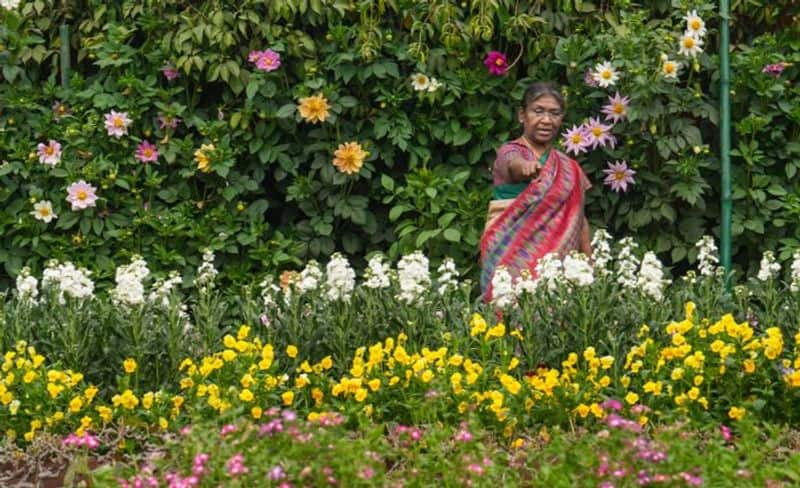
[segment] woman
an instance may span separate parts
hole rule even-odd
[[[557,86],[551,83],[538,82],[529,86],[524,95],[518,117],[522,127],[522,136],[499,147],[493,169],[493,199],[490,203],[488,218],[481,241],[481,287],[486,301],[492,298],[491,280],[496,269],[502,265],[516,278],[525,269],[535,276],[535,267],[540,258],[551,252],[563,256],[573,249],[591,256],[589,226],[584,214],[584,193],[592,186],[578,163],[552,147],[553,141],[559,133],[565,110],[565,102]]]

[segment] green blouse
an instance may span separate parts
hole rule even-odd
[[[520,183],[506,183],[493,186],[493,199],[497,200],[504,199],[511,199],[515,198],[524,191],[527,186],[529,185],[530,181],[526,182]],[[543,166],[546,162],[549,156],[549,149],[542,154],[542,155],[539,159],[539,163]]]

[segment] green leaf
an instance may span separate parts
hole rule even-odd
[[[449,228],[443,231],[443,235],[446,240],[453,242],[459,242],[461,239],[461,233],[458,229]]]
[[[389,220],[393,222],[397,220],[401,215],[409,209],[406,205],[399,205],[392,208],[389,213]]]
[[[389,191],[394,191],[395,186],[394,181],[391,177],[385,174],[381,174],[381,183],[382,187]]]
[[[260,87],[260,83],[255,79],[253,79],[247,84],[246,91],[246,95],[248,99],[252,99],[258,91]]]
[[[296,110],[296,104],[290,103],[282,106],[276,113],[276,117],[281,118],[287,118],[295,114]]]
[[[415,244],[417,248],[421,248],[427,241],[436,236],[441,232],[441,229],[435,229],[433,230],[426,230],[421,232],[417,237]]]
[[[355,97],[349,96],[344,96],[340,98],[339,97],[338,102],[342,107],[346,108],[350,108],[354,107],[358,105],[358,101]]]

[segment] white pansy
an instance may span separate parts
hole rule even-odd
[[[492,287],[492,303],[499,308],[504,309],[513,304],[515,296],[514,291],[512,276],[505,267],[501,266],[495,270],[491,281]]]
[[[659,260],[654,252],[648,251],[642,259],[638,277],[638,284],[639,288],[644,294],[649,296],[655,300],[662,300],[664,287],[670,282],[664,278],[664,274],[662,264]]]
[[[366,287],[372,289],[379,289],[388,288],[390,285],[389,271],[390,273],[390,264],[384,261],[384,256],[380,254],[375,254],[369,261],[364,273],[365,282],[362,284]]]
[[[349,302],[355,285],[355,273],[347,259],[341,253],[335,252],[326,267],[326,295],[329,300],[334,301],[342,301]]]
[[[429,262],[422,252],[416,250],[413,254],[403,256],[397,266],[400,291],[398,299],[406,303],[417,303],[419,299],[430,286],[431,282],[429,268]]]
[[[760,268],[756,278],[761,281],[768,281],[777,277],[781,268],[780,264],[776,260],[774,254],[771,250],[767,250],[762,254],[762,258],[760,262]]]
[[[564,258],[562,262],[564,277],[567,281],[581,287],[586,286],[590,286],[594,281],[593,269],[586,256],[580,253],[571,253]]]
[[[718,254],[718,250],[715,244],[713,237],[705,235],[697,242],[696,247],[699,249],[697,258],[698,260],[698,270],[701,276],[714,276],[717,272],[717,268],[719,261]]]

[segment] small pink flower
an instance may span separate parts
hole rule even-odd
[[[501,76],[507,73],[509,67],[506,55],[498,51],[490,51],[484,59],[483,63],[487,68],[490,74],[497,76]]]
[[[636,172],[629,168],[626,161],[617,161],[613,163],[608,162],[608,168],[602,171],[607,175],[604,180],[604,184],[611,186],[612,190],[616,192],[622,191],[625,192],[628,188],[628,184],[636,184],[633,176]]]
[[[178,78],[180,75],[179,71],[172,66],[168,65],[160,69],[162,73],[168,81],[172,81]]]
[[[188,436],[192,431],[192,426],[190,425],[186,425],[179,430],[180,434],[184,436]]]
[[[723,424],[721,424],[719,428],[720,429],[720,433],[723,438],[726,442],[731,442],[733,439],[732,429],[729,427]]]
[[[588,151],[588,147],[592,144],[584,126],[577,126],[573,125],[573,127],[562,134],[564,146],[565,146],[566,152],[576,155]]]
[[[61,151],[62,147],[60,143],[54,140],[49,140],[47,144],[41,143],[37,144],[37,150],[40,163],[55,166],[61,161]]]
[[[615,123],[627,119],[627,111],[630,101],[629,97],[621,97],[618,91],[614,96],[608,99],[609,103],[603,106],[601,112],[606,115],[606,120],[610,120]]]
[[[365,480],[369,480],[373,478],[376,474],[374,469],[373,468],[368,466],[361,470],[360,475],[361,478]]]
[[[264,327],[269,327],[271,322],[269,318],[266,314],[262,314],[260,317],[260,321]]]
[[[612,410],[619,411],[622,409],[622,404],[619,400],[612,398],[606,400],[600,405],[604,409],[608,409]]]
[[[220,432],[220,436],[226,436],[234,432],[236,432],[237,428],[236,425],[232,424],[226,424],[221,428]]]
[[[286,476],[284,471],[282,467],[278,465],[272,468],[271,468],[268,474],[269,478],[274,481],[280,480],[284,478]]]
[[[254,63],[257,69],[268,72],[273,71],[279,68],[281,64],[280,54],[270,49],[262,51],[254,50],[249,53],[248,60],[253,63]]]
[[[607,146],[613,149],[615,146],[617,141],[615,136],[610,131],[612,126],[603,124],[600,122],[599,117],[595,118],[590,118],[588,122],[584,125],[584,129],[593,150],[600,146],[605,147]]]
[[[164,114],[158,116],[159,128],[162,130],[167,128],[171,129],[175,129],[180,124],[181,120],[180,118],[168,115],[162,115]]]
[[[155,162],[158,160],[159,154],[157,147],[148,141],[144,139],[139,145],[135,153],[135,157],[142,163]]]
[[[226,470],[229,476],[234,477],[242,474],[246,474],[249,470],[244,463],[244,457],[242,453],[237,453],[226,461]]]
[[[472,473],[479,476],[483,475],[485,471],[483,467],[480,464],[476,463],[472,463],[467,466],[467,470]]]
[[[769,64],[764,66],[761,72],[769,74],[775,77],[779,77],[782,73],[788,64],[784,62],[777,62],[779,63]]]
[[[108,135],[118,138],[122,137],[123,135],[127,135],[128,128],[132,121],[129,117],[127,112],[117,112],[112,110],[107,114],[105,116],[105,125]]]
[[[71,184],[67,189],[68,195],[65,199],[72,205],[71,210],[82,210],[91,207],[95,207],[95,203],[97,199],[96,188],[82,180]]]
[[[599,86],[598,82],[594,79],[593,72],[590,68],[585,71],[584,78],[584,83],[588,86],[595,88]]]

